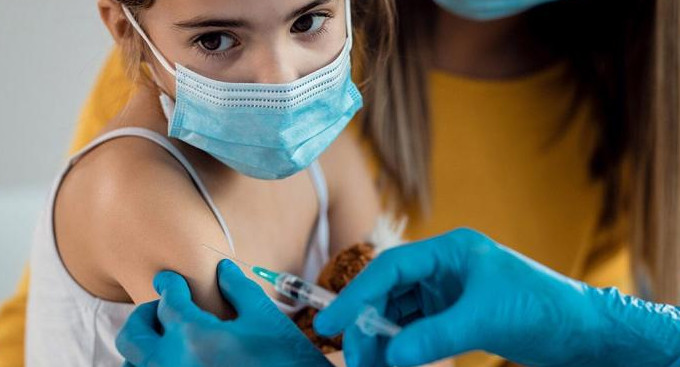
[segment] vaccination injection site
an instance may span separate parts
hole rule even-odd
[[[0,15],[0,147],[0,367],[408,367],[680,367],[680,0],[4,0]]]

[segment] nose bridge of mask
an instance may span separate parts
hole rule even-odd
[[[123,11],[125,16],[135,30],[142,38],[149,48],[154,56],[163,67],[172,75],[176,77],[176,68],[172,66],[154,44],[126,5],[121,5]],[[352,28],[350,0],[345,0],[345,18],[347,37],[347,47],[351,48],[353,39]]]
[[[278,110],[277,114],[292,113],[291,109],[312,99],[320,98],[321,94],[343,84],[346,76],[351,74],[351,64],[349,48],[347,41],[340,54],[329,64],[316,71],[289,83],[279,84],[233,83],[214,81],[189,70],[181,65],[177,65],[177,93],[197,97],[215,107],[234,108],[247,108],[251,114],[260,109]]]

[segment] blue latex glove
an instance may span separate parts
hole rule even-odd
[[[220,367],[235,366],[331,366],[328,361],[290,319],[279,310],[258,285],[245,277],[239,268],[230,261],[224,259],[218,266],[218,279],[221,293],[234,307],[238,314],[236,320],[222,321],[212,314],[200,309],[192,302],[189,288],[183,277],[173,272],[161,272],[154,278],[154,287],[161,296],[160,300],[139,306],[131,315],[120,332],[116,341],[117,348],[126,359],[126,366]]]
[[[484,350],[525,365],[538,366],[680,366],[680,311],[674,307],[645,302],[636,298],[622,295],[615,289],[596,289],[561,275],[511,250],[472,230],[462,229],[425,241],[387,251],[376,259],[343,290],[335,302],[317,316],[314,327],[320,334],[331,335],[346,330],[344,349],[349,367],[384,365],[410,366],[427,363],[473,350]],[[366,305],[372,305],[385,312],[386,316],[407,326],[391,340],[371,338],[358,333],[353,323],[358,313]]]

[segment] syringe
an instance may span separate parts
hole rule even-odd
[[[315,284],[306,281],[292,274],[284,272],[274,272],[265,268],[251,265],[236,259],[226,254],[207,245],[202,245],[251,269],[254,274],[274,285],[275,290],[279,293],[291,299],[320,310],[328,306],[338,295],[325,289]],[[373,306],[366,306],[357,318],[356,324],[363,333],[370,336],[380,335],[385,336],[392,337],[401,331],[401,327],[395,324],[381,316]]]
[[[283,272],[277,273],[258,266],[252,268],[253,273],[273,284],[276,291],[284,296],[320,310],[328,306],[337,296],[337,295],[315,284],[306,281],[292,274]],[[364,310],[360,313],[356,321],[357,325],[363,333],[370,336],[379,335],[394,337],[401,329],[399,326],[380,316],[375,308],[367,305]]]

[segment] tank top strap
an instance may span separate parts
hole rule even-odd
[[[308,171],[317,194],[319,209],[315,237],[311,245],[318,248],[310,248],[309,254],[314,256],[308,256],[305,272],[305,279],[315,281],[321,267],[329,261],[330,254],[329,243],[330,243],[329,222],[328,214],[329,208],[329,196],[327,182],[321,165],[317,160],[310,165]]]
[[[320,207],[320,211],[327,212],[328,208],[328,191],[327,184],[323,170],[320,163],[318,161],[314,161],[310,166],[308,170],[311,177],[312,182],[315,188],[318,198]]]
[[[170,142],[168,138],[154,131],[145,128],[133,127],[127,127],[114,130],[104,134],[95,139],[89,144],[69,159],[69,167],[73,166],[80,159],[89,152],[100,145],[108,141],[123,137],[139,137],[155,143],[163,148],[177,160],[182,165],[189,175],[200,194],[207,204],[218,222],[229,244],[231,252],[236,256],[235,246],[229,229],[225,221],[195,169],[181,151]]]

